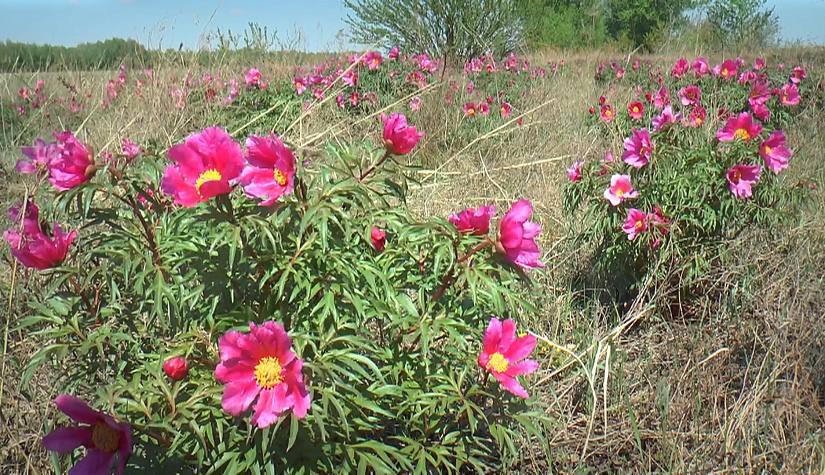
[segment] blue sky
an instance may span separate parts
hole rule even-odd
[[[277,30],[282,39],[293,39],[299,31],[303,39],[298,46],[311,51],[340,49],[346,46],[337,37],[338,32],[346,28],[343,19],[347,11],[339,0],[0,0],[0,40],[8,39],[17,41],[71,45],[114,37],[134,38],[149,46],[176,47],[182,42],[186,48],[196,48],[203,33],[219,29],[241,32],[249,22],[255,22]],[[767,0],[779,16],[782,39],[825,44],[825,0]]]

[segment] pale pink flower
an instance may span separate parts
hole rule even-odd
[[[757,165],[752,165],[738,164],[727,170],[726,177],[730,191],[738,198],[748,198],[752,196],[752,186],[759,181],[761,174],[761,166]]]
[[[612,206],[617,206],[625,200],[635,198],[639,196],[638,191],[634,189],[631,183],[631,177],[628,175],[615,174],[611,177],[610,186],[604,191],[603,196],[609,201]]]

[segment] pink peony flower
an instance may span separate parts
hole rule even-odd
[[[56,145],[53,143],[46,143],[43,139],[38,138],[32,147],[22,147],[21,151],[27,158],[20,159],[16,164],[15,168],[19,173],[30,174],[47,171],[49,163],[58,152]]]
[[[379,68],[383,61],[383,58],[380,52],[376,51],[370,51],[365,55],[364,60],[369,70],[375,70]]]
[[[568,179],[572,182],[576,182],[581,180],[582,176],[581,171],[582,166],[584,162],[580,160],[573,163],[566,171]]]
[[[618,206],[622,201],[635,198],[639,196],[638,191],[634,189],[631,183],[631,177],[628,175],[614,174],[611,178],[610,185],[604,192],[603,196],[609,201],[612,206]]]
[[[679,90],[678,94],[680,98],[681,103],[685,106],[698,105],[701,100],[701,90],[698,86],[694,85],[689,85]]]
[[[398,46],[394,46],[389,50],[388,54],[388,58],[391,60],[398,60],[400,51]]]
[[[714,75],[720,77],[724,80],[729,80],[737,76],[739,64],[734,60],[727,59],[720,64],[715,66],[713,70]]]
[[[96,171],[91,152],[87,145],[81,143],[69,130],[55,135],[57,140],[52,158],[48,163],[49,180],[55,188],[61,191],[67,190],[88,182]]]
[[[708,62],[706,58],[702,57],[697,57],[692,64],[692,68],[696,77],[701,77],[707,75],[710,71]]]
[[[215,196],[229,193],[231,189],[231,182],[238,178],[244,166],[243,154],[239,145],[222,128],[210,127],[186,138],[184,143],[175,145],[168,150],[168,158],[176,163],[167,167],[162,178],[161,187],[164,192],[174,197],[175,203],[187,207],[193,207]]]
[[[729,190],[738,198],[748,198],[752,196],[752,186],[759,181],[761,173],[761,166],[757,165],[749,165],[739,164],[730,168],[726,174]]]
[[[132,452],[131,428],[129,424],[119,422],[109,415],[91,409],[83,400],[62,393],[54,401],[58,409],[80,425],[57,428],[42,439],[45,449],[63,454],[71,453],[80,446],[86,447],[86,455],[68,472],[72,475],[103,475],[111,473],[113,462],[117,459],[115,466],[115,474],[120,475],[124,473],[126,463]]]
[[[179,381],[185,378],[188,374],[188,364],[185,358],[178,356],[167,359],[163,364],[162,368],[167,377],[168,377],[174,381]]]
[[[771,112],[767,105],[763,103],[757,103],[752,106],[752,111],[755,117],[761,121],[769,121],[771,116]]]
[[[449,215],[448,220],[451,224],[455,225],[459,232],[477,235],[486,235],[488,232],[491,218],[495,215],[496,210],[496,206],[482,206],[477,208],[468,208],[464,210],[459,214],[453,213]]]
[[[383,251],[385,246],[386,240],[386,233],[382,230],[376,227],[371,228],[370,238],[372,246],[379,252]]]
[[[780,103],[784,106],[797,106],[800,102],[800,97],[797,86],[791,83],[786,83],[788,84],[783,85],[780,91]]]
[[[128,138],[122,138],[122,154],[126,156],[129,160],[133,159],[142,153],[144,149],[132,141]]]
[[[691,110],[686,125],[693,128],[697,128],[703,125],[706,119],[707,113],[704,107],[700,106],[694,106]]]
[[[524,199],[520,199],[514,203],[499,223],[497,249],[508,261],[525,269],[544,267],[543,263],[539,261],[540,251],[535,239],[541,233],[541,225],[530,221],[533,210],[532,203]]]
[[[475,103],[473,102],[468,102],[464,104],[463,108],[464,116],[467,117],[472,117],[476,115],[477,111],[477,107]]]
[[[646,231],[648,227],[648,218],[646,214],[640,210],[635,208],[632,208],[628,210],[626,221],[625,219],[622,229],[627,235],[629,240],[633,240],[640,234]]]
[[[229,331],[219,339],[220,361],[214,372],[216,380],[225,384],[222,402],[222,409],[235,417],[248,409],[257,398],[251,422],[260,428],[264,428],[269,426],[290,409],[297,418],[304,418],[310,406],[311,398],[304,384],[302,372],[303,362],[292,350],[292,343],[283,326],[273,321],[267,321],[260,325],[250,322],[250,332]]]
[[[653,145],[651,141],[649,132],[645,129],[633,129],[631,136],[624,140],[624,147],[625,151],[622,157],[625,163],[636,168],[642,168],[650,161],[653,149]]]
[[[489,105],[485,102],[482,102],[478,104],[478,113],[483,116],[488,116],[490,111]]]
[[[793,84],[798,84],[807,77],[806,71],[802,68],[798,66],[792,69],[791,75],[789,79]]]
[[[671,76],[675,78],[680,78],[684,76],[690,69],[690,64],[686,58],[679,58],[674,65],[671,72]]]
[[[771,96],[771,91],[767,83],[762,81],[758,81],[753,83],[749,96],[748,101],[751,108],[755,108],[756,105],[761,104],[763,105],[770,100]]]
[[[11,248],[11,254],[24,266],[41,270],[55,267],[59,265],[65,260],[69,248],[77,235],[77,231],[72,231],[68,233],[64,233],[58,223],[54,223],[51,238],[44,232],[39,221],[39,209],[33,202],[28,202],[25,208],[25,214],[22,218],[22,233],[20,229],[21,219],[21,209],[23,205],[15,206],[9,209],[9,217],[14,226],[4,232],[4,238]]]
[[[600,118],[604,121],[608,123],[612,122],[615,117],[615,112],[611,104],[603,104],[600,109]]]
[[[747,112],[743,112],[737,116],[730,117],[722,128],[717,131],[717,137],[720,142],[731,142],[740,139],[748,143],[753,138],[758,136],[762,130],[762,126],[757,122],[753,121],[751,114]]]
[[[631,118],[635,120],[639,120],[643,118],[645,109],[643,104],[638,101],[633,101],[628,106],[628,114]]]
[[[766,167],[777,175],[781,170],[786,169],[789,165],[789,161],[793,154],[792,150],[786,147],[786,138],[784,132],[780,130],[776,130],[770,134],[767,140],[763,141],[759,149],[760,156],[764,159]]]
[[[302,95],[306,91],[307,87],[307,80],[303,77],[297,77],[297,76],[293,78],[293,87],[297,95]]]
[[[397,155],[404,155],[410,153],[424,135],[424,133],[417,131],[415,126],[408,125],[406,117],[403,114],[393,113],[389,116],[381,113],[381,118],[384,124],[383,133],[383,137],[385,148],[390,152]]]
[[[504,101],[500,103],[500,116],[505,119],[509,117],[510,116],[512,111],[512,107],[509,103],[509,102]]]
[[[250,68],[245,75],[244,79],[246,84],[248,88],[257,87],[261,86],[262,75],[260,71],[256,68]]]
[[[516,379],[519,376],[535,372],[539,368],[539,363],[533,360],[526,359],[538,343],[534,335],[516,336],[515,324],[513,320],[509,319],[502,322],[493,316],[490,321],[484,335],[483,348],[478,358],[478,363],[480,367],[491,373],[504,389],[516,396],[523,398],[529,397],[527,392]]]
[[[670,97],[668,87],[662,86],[656,93],[653,100],[654,107],[657,109],[662,109],[670,103]]]
[[[753,64],[753,68],[756,72],[757,71],[764,69],[766,65],[765,59],[760,57],[757,58],[756,57]]]
[[[675,123],[680,120],[681,114],[674,115],[670,104],[663,109],[661,114],[654,117],[653,116],[652,123],[655,132],[660,132],[671,124]]]
[[[247,163],[243,169],[238,180],[248,196],[262,199],[260,206],[271,206],[283,195],[292,193],[295,174],[295,159],[293,154],[275,134],[264,137],[253,135],[247,138],[245,159]]]
[[[418,96],[414,96],[409,102],[409,108],[413,111],[419,111],[421,107],[421,98]]]

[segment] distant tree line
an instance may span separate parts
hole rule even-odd
[[[84,43],[76,46],[42,45],[9,41],[0,42],[0,71],[39,71],[51,69],[115,69],[124,61],[141,65],[149,65],[152,61],[154,54],[137,41],[130,39],[113,38],[93,43]]]

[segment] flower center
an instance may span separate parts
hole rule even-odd
[[[642,230],[644,226],[644,221],[640,220],[639,220],[635,223],[634,227],[637,231]]]
[[[721,71],[721,74],[723,77],[727,77],[730,73],[728,69],[727,68],[723,68]]]
[[[494,352],[491,356],[486,366],[486,369],[500,373],[504,372],[508,369],[509,365],[509,361],[499,352]]]
[[[615,194],[616,196],[621,198],[625,193],[625,191],[624,190],[620,188],[615,191]]]
[[[255,367],[255,377],[259,386],[263,389],[270,389],[283,381],[281,365],[277,357],[263,357]]]
[[[93,426],[92,433],[92,442],[95,448],[104,452],[113,453],[119,448],[120,433],[104,422],[98,422]]]
[[[750,139],[750,134],[746,129],[740,128],[735,130],[734,137],[740,139],[741,139],[746,141]]]
[[[639,108],[636,106],[635,105],[632,109],[633,113],[639,113]]]
[[[773,149],[770,146],[766,145],[763,148],[764,154],[766,155],[770,155]]]
[[[274,175],[274,180],[281,186],[285,186],[287,182],[287,178],[285,174],[279,169],[275,168],[273,173]]]
[[[738,183],[741,179],[741,172],[738,170],[734,170],[732,174],[732,180],[734,183]]]
[[[200,190],[203,185],[208,182],[219,181],[223,178],[219,171],[213,168],[214,169],[209,169],[200,174],[196,181],[196,190],[200,196]]]

